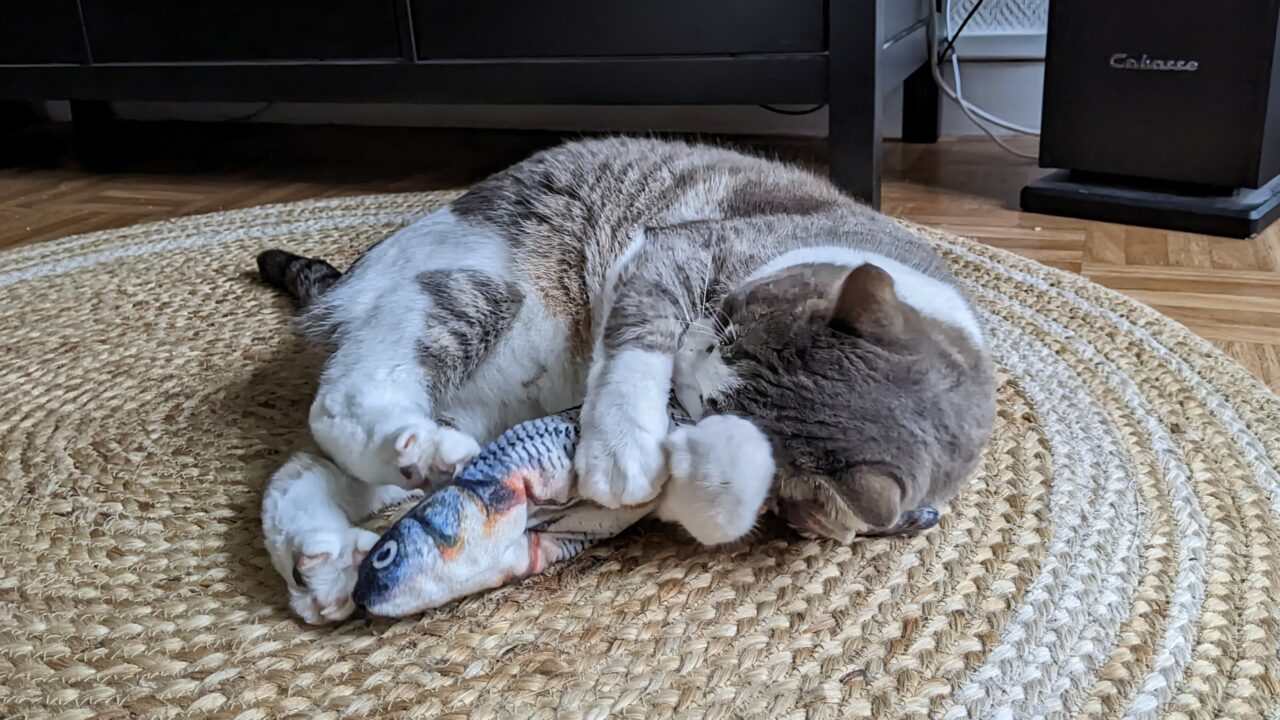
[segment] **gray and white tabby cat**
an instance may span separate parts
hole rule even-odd
[[[675,351],[689,332],[706,332],[710,367],[676,392],[693,412],[730,413],[751,419],[771,439],[779,472],[770,506],[798,530],[841,540],[894,525],[905,510],[949,500],[975,466],[994,419],[994,372],[982,331],[965,295],[934,250],[895,222],[845,197],[829,183],[800,169],[723,149],[644,139],[607,139],[571,143],[546,151],[485,180],[451,203],[368,249],[345,275],[321,261],[270,250],[258,259],[263,278],[294,293],[304,305],[299,325],[305,335],[331,351],[309,419],[316,441],[346,471],[371,484],[415,485],[468,459],[483,442],[518,422],[582,403],[582,441],[576,457],[581,495],[612,508],[646,502],[659,492]]]

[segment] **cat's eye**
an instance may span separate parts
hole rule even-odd
[[[375,569],[382,569],[389,565],[395,559],[398,549],[398,543],[394,540],[389,540],[375,553],[372,559],[372,564]]]
[[[297,567],[294,567],[292,573],[293,580],[297,586],[304,589],[309,588],[306,581]]]
[[[708,354],[712,354],[715,350],[715,345],[713,344],[709,344],[711,345],[708,345],[705,351]]]

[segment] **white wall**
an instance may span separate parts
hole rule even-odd
[[[961,75],[964,94],[968,101],[998,116],[1025,126],[1039,127],[1043,84],[1043,64],[1048,16],[1048,0],[985,0],[956,43],[956,50],[962,61]],[[958,136],[977,134],[979,130],[959,110],[955,104],[949,102],[944,106],[943,135]],[[955,31],[978,0],[951,0],[950,28]],[[954,86],[950,64],[943,68],[946,81]]]

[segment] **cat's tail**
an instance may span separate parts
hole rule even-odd
[[[260,275],[264,282],[288,293],[297,299],[300,305],[304,308],[340,279],[341,273],[326,261],[319,259],[303,257],[283,250],[271,249],[258,255],[257,262]]]

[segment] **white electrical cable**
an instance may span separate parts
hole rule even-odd
[[[972,111],[968,103],[961,99],[959,106],[969,119],[994,142],[1003,149],[1016,156],[1028,159],[1038,159],[1038,153],[1027,153],[1019,150],[1008,144],[983,123]],[[953,53],[951,60],[954,73],[956,94],[963,99],[959,62]]]
[[[946,85],[942,79],[936,61],[933,66],[935,79],[946,94],[959,104],[966,105],[971,112],[993,124],[1020,134],[1039,136],[1039,130],[1022,126],[994,115],[974,105],[964,98],[962,93],[954,90]],[[931,5],[929,31],[933,34],[930,43],[930,47],[936,50],[938,44],[937,9]],[[944,36],[950,39],[951,0],[945,0],[944,11],[942,18]],[[958,58],[958,52],[952,43],[952,59]]]
[[[938,46],[938,13],[935,5],[931,2],[928,30],[931,60],[930,64],[934,81],[944,93],[955,102],[970,120],[985,134],[999,146],[1010,153],[1023,158],[1036,159],[1037,155],[1023,152],[1007,144],[988,127],[984,122],[1021,134],[1039,136],[1038,130],[1022,126],[1000,118],[974,105],[964,98],[962,86],[958,53],[953,47],[951,62],[955,86],[950,88],[944,80],[937,61],[931,57]],[[949,38],[950,32],[951,0],[944,0],[944,34]]]

